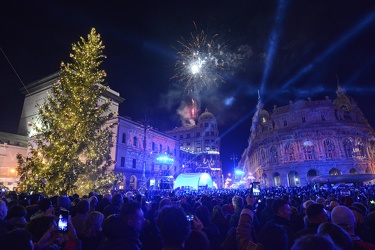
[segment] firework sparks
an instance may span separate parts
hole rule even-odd
[[[185,90],[189,92],[199,90],[203,87],[207,87],[213,84],[217,85],[218,83],[225,82],[222,74],[226,70],[225,54],[224,50],[226,46],[220,43],[216,44],[215,41],[218,36],[217,34],[208,39],[207,35],[203,30],[196,34],[190,33],[190,40],[185,40],[182,36],[178,43],[182,49],[177,52],[179,58],[176,63],[175,67],[176,73],[171,79],[177,79],[178,82],[186,84]]]

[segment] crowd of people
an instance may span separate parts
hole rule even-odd
[[[28,194],[12,192],[4,193],[0,203],[0,249],[36,249],[97,250],[137,249],[170,250],[188,249],[201,250],[253,250],[288,250],[306,250],[315,249],[326,250],[375,249],[375,186],[371,185],[334,188],[330,186],[317,188],[309,186],[301,187],[277,187],[263,188],[260,193],[253,193],[251,189],[156,190],[140,193],[135,190],[102,194],[91,193],[81,197],[79,195],[46,197],[42,194]],[[67,230],[59,230],[59,218],[63,211],[68,211]]]

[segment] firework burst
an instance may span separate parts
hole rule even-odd
[[[177,82],[185,84],[185,91],[194,92],[211,85],[216,85],[225,81],[223,74],[226,70],[225,54],[224,50],[226,46],[225,44],[215,43],[218,37],[218,33],[209,38],[203,30],[198,32],[196,28],[196,32],[190,34],[190,38],[188,41],[182,37],[177,41],[181,48],[177,53],[178,57],[175,67],[176,73],[171,79],[177,79]]]

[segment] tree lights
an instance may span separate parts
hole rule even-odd
[[[24,191],[44,192],[48,195],[63,194],[72,194],[76,192],[80,194],[87,194],[91,191],[99,192],[110,189],[118,178],[112,173],[107,173],[107,168],[113,163],[110,156],[110,150],[112,134],[111,128],[113,124],[109,120],[115,115],[108,110],[111,103],[110,98],[99,105],[99,99],[107,87],[102,85],[105,79],[106,73],[99,68],[104,57],[102,53],[104,48],[99,34],[93,28],[85,41],[81,36],[80,42],[72,45],[71,63],[61,63],[59,81],[53,85],[47,99],[44,104],[38,106],[38,121],[31,124],[36,132],[32,139],[30,152],[27,159],[23,159],[19,154],[18,159],[19,163],[18,172],[20,176],[20,188]]]

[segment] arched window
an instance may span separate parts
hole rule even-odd
[[[328,139],[323,142],[324,146],[325,154],[326,154],[326,158],[329,159],[336,158],[335,150],[335,146],[333,141],[329,139]]]
[[[265,186],[267,186],[267,176],[264,172],[262,175],[262,179],[260,180],[262,180],[262,184]]]
[[[263,150],[262,148],[260,152],[261,154],[261,158],[262,162],[264,162],[266,157],[265,152],[264,148]]]
[[[349,171],[350,174],[357,174],[358,173],[356,169],[355,168],[351,168]]]
[[[126,143],[126,133],[122,133],[122,143]]]
[[[333,168],[329,171],[329,175],[341,175],[342,174],[340,170],[336,168]]]
[[[274,185],[276,186],[280,186],[281,184],[281,178],[279,173],[277,171],[273,176],[274,181]]]
[[[353,147],[352,143],[350,139],[345,139],[343,142],[344,149],[345,155],[345,157],[352,158]]]
[[[371,174],[372,173],[370,167],[367,167],[365,171],[366,174]]]
[[[289,186],[293,187],[296,186],[300,186],[300,179],[299,174],[295,171],[291,171],[290,173],[289,171],[288,178]]]
[[[295,161],[295,145],[293,143],[289,143],[289,141],[285,146],[284,148],[285,152],[286,160],[287,162],[294,161]]]
[[[270,163],[273,164],[277,164],[278,162],[278,155],[277,148],[274,146],[273,145],[270,149]]]
[[[307,173],[307,177],[313,177],[318,175],[317,171],[313,169],[309,170]]]

